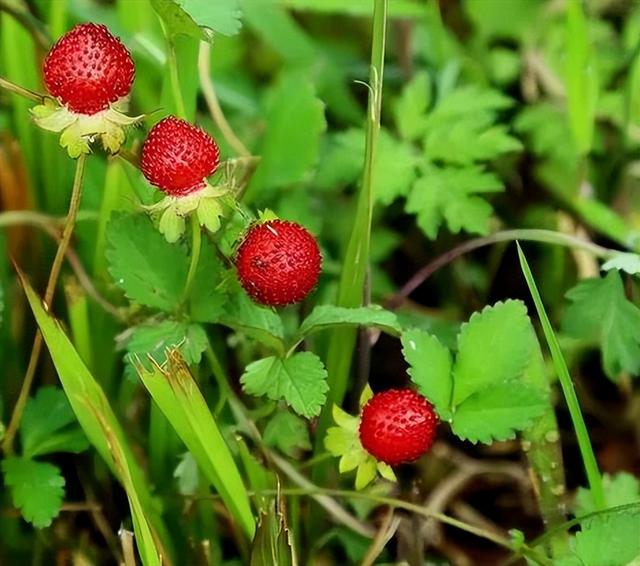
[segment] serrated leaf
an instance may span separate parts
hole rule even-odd
[[[460,438],[475,443],[479,441],[488,444],[495,440],[507,440],[515,437],[516,431],[523,430],[532,425],[536,419],[544,413],[548,405],[544,394],[534,387],[522,384],[519,380],[489,386],[473,394],[456,407],[452,424],[452,430]]]
[[[375,479],[377,470],[376,461],[372,458],[368,458],[357,467],[355,486],[357,490],[362,490]]]
[[[20,433],[23,455],[27,458],[32,458],[36,456],[56,452],[65,452],[78,453],[88,448],[89,444],[85,434],[77,425],[77,420],[66,396],[62,390],[54,387],[47,386],[40,388],[34,397],[30,398],[25,407],[20,428]]]
[[[108,262],[108,270],[115,282],[125,293],[129,299],[139,304],[169,312],[173,311],[180,303],[188,269],[185,251],[182,246],[169,244],[154,227],[150,219],[145,215],[125,215],[119,214],[113,216],[107,226],[106,236],[108,244],[106,254]]]
[[[302,337],[327,328],[338,326],[356,326],[375,327],[393,335],[399,335],[401,327],[394,312],[385,309],[378,305],[350,308],[327,305],[316,306],[302,323],[299,329],[299,333]]]
[[[601,345],[604,369],[608,377],[615,380],[623,370],[637,375],[640,371],[640,309],[628,300],[625,295],[621,277],[617,271],[610,271],[604,278],[583,280],[565,295],[572,303],[565,312],[562,323],[563,330],[570,336],[578,338],[597,338]]]
[[[455,119],[462,117],[483,114],[493,115],[499,110],[506,109],[513,105],[513,100],[507,96],[496,90],[486,89],[476,86],[464,86],[456,89],[443,98],[429,116],[429,127],[443,126]]]
[[[401,340],[403,348],[403,355],[410,367],[408,371],[412,381],[417,385],[418,389],[434,406],[440,417],[446,420],[450,413],[451,396],[453,385],[451,372],[452,364],[450,351],[438,341],[436,337],[422,330],[414,329],[403,332]]]
[[[614,269],[620,270],[633,275],[640,274],[640,255],[632,253],[619,253],[607,261],[602,266],[602,270],[608,271]]]
[[[412,78],[404,87],[400,96],[397,100],[394,106],[394,115],[397,128],[403,138],[408,141],[414,141],[422,135],[423,135],[427,120],[426,113],[431,101],[431,88],[432,90],[431,78],[428,72],[423,70],[416,73]]]
[[[339,457],[350,454],[353,454],[355,450],[361,447],[357,432],[339,426],[337,427],[330,427],[327,431],[324,441],[324,445],[328,452],[334,456]]]
[[[234,35],[239,32],[241,25],[240,19],[241,13],[238,0],[199,0],[151,0],[151,4],[156,12],[162,19],[169,35],[185,34],[199,40],[212,41],[212,35],[209,30],[226,35]]]
[[[423,177],[417,180],[411,190],[406,203],[406,211],[417,215],[417,224],[430,239],[435,239],[443,220],[446,220],[449,229],[455,233],[464,230],[471,233],[484,234],[488,233],[492,208],[486,201],[476,195],[480,193],[490,193],[502,191],[503,186],[499,179],[492,174],[485,172],[479,167],[470,166],[463,168],[445,167],[447,168],[431,167],[427,169]]]
[[[25,520],[31,523],[38,528],[47,527],[59,513],[64,496],[65,481],[58,468],[51,464],[18,457],[9,457],[2,461],[1,465],[4,476],[4,483],[9,488],[14,505],[19,508]]]
[[[297,416],[287,411],[278,411],[270,420],[264,430],[263,439],[266,445],[277,448],[286,455],[293,457],[299,456],[301,451],[311,450],[311,446],[308,427],[306,422]]]
[[[608,474],[603,474],[603,486],[607,507],[615,507],[640,502],[640,480],[631,474],[625,472],[621,472],[614,475]],[[594,512],[598,510],[593,501],[590,490],[582,487],[578,489],[575,502],[575,511],[578,516]]]
[[[327,387],[327,372],[320,358],[311,352],[302,352],[285,359],[272,356],[249,364],[241,378],[241,382],[246,393],[259,396],[266,395],[273,400],[284,400],[299,414],[308,418],[318,415],[326,400]]]
[[[223,267],[214,250],[213,246],[204,244],[202,248],[200,259],[191,290],[189,305],[190,319],[194,322],[210,323],[218,322],[224,311],[224,307],[229,298],[223,285]]]
[[[473,394],[487,387],[518,379],[528,365],[535,343],[535,338],[530,331],[530,324],[525,305],[520,301],[511,300],[487,307],[478,313],[474,313],[468,322],[462,326],[458,339],[458,353],[454,369],[453,406],[457,406]]]

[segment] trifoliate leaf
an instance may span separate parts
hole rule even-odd
[[[614,269],[620,270],[633,275],[640,274],[640,255],[632,253],[620,253],[611,258],[602,265],[602,269],[606,271]]]
[[[271,419],[265,428],[263,435],[263,439],[266,445],[277,448],[285,454],[291,457],[295,457],[299,456],[301,451],[311,450],[311,446],[308,427],[306,422],[297,416],[287,411],[278,411]]]
[[[322,305],[316,307],[302,323],[299,330],[299,335],[306,336],[317,331],[336,326],[362,326],[379,328],[388,333],[396,335],[402,330],[395,314],[377,305],[353,308],[339,307],[331,305]]]
[[[23,456],[30,458],[40,455],[57,452],[64,452],[79,453],[88,448],[89,444],[85,434],[79,426],[66,396],[60,388],[47,386],[39,389],[36,395],[27,402],[22,419],[20,429],[20,434]]]
[[[209,0],[150,0],[153,8],[163,21],[169,35],[185,34],[199,40],[211,41],[213,37],[212,31],[227,35],[234,35],[239,32],[241,25],[240,19],[241,13],[238,0],[217,0],[213,3]]]
[[[501,441],[514,438],[516,431],[527,429],[548,407],[548,402],[543,393],[534,387],[525,385],[520,381],[512,381],[489,386],[473,394],[456,407],[452,424],[452,430],[460,439],[476,442],[490,443],[495,440]]]
[[[535,335],[530,332],[530,324],[525,305],[520,301],[510,300],[487,307],[478,313],[474,313],[468,322],[462,326],[458,339],[458,353],[454,369],[453,405],[457,406],[473,394],[490,386],[492,387],[502,383],[517,380],[523,373],[529,362],[535,343]]]
[[[4,483],[9,489],[14,505],[19,508],[25,520],[31,523],[37,528],[47,527],[58,514],[64,497],[64,491],[65,481],[57,467],[48,463],[39,462],[25,458],[9,457],[2,461],[1,465],[4,476]]]
[[[272,356],[249,364],[241,378],[241,382],[246,393],[259,396],[266,395],[273,400],[284,400],[299,414],[308,418],[318,415],[326,400],[327,387],[327,372],[320,358],[311,352],[301,352],[284,359]]]
[[[430,74],[426,71],[420,71],[405,85],[400,96],[396,102],[394,108],[394,115],[397,128],[403,138],[408,141],[414,141],[424,134],[427,120],[426,113],[431,101],[432,87]]]
[[[485,172],[479,167],[470,166],[463,168],[445,167],[429,167],[423,176],[415,182],[407,199],[406,211],[417,215],[417,224],[430,239],[435,239],[442,223],[445,219],[449,228],[454,233],[464,230],[471,233],[486,234],[489,230],[489,222],[492,212],[491,206],[483,199],[476,195],[480,193],[490,193],[502,191],[503,186],[499,179],[492,174]]]
[[[607,474],[603,474],[603,486],[607,507],[613,507],[635,503],[640,503],[640,480],[631,474],[624,472],[613,475]],[[575,505],[575,513],[579,516],[594,512],[598,510],[592,499],[590,490],[585,488],[579,488],[576,496]]]
[[[448,349],[440,343],[436,337],[422,330],[413,329],[404,332],[401,339],[403,348],[403,355],[410,367],[408,371],[412,381],[417,385],[419,392],[427,398],[434,406],[441,419],[448,420],[451,414],[450,407],[453,384],[451,372],[452,366],[451,354]]]
[[[617,271],[610,271],[604,278],[583,280],[565,295],[572,303],[565,312],[562,325],[564,332],[573,337],[580,338],[597,339],[601,345],[604,370],[608,377],[614,380],[624,371],[634,374],[640,373],[640,309],[626,298],[621,277]]]
[[[118,286],[123,289],[128,298],[137,303],[169,312],[175,310],[181,300],[188,269],[188,260],[183,247],[169,244],[154,227],[150,219],[145,215],[129,215],[117,214],[112,217],[107,226],[106,234],[108,245],[106,253],[109,272]]]
[[[150,356],[160,365],[165,363],[167,349],[178,348],[187,364],[196,364],[200,362],[202,353],[207,348],[207,337],[203,327],[197,324],[191,324],[170,320],[164,320],[134,327],[133,332],[126,346],[127,354],[125,358],[128,363],[128,375],[133,376],[137,374],[134,360],[138,360],[146,370],[151,370]]]

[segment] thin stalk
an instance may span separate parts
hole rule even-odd
[[[50,310],[63,261],[68,249],[75,226],[82,195],[82,184],[86,159],[86,155],[82,154],[77,160],[69,209],[62,235],[50,272],[44,298],[45,307]],[[27,400],[30,392],[43,343],[43,338],[39,329],[36,334],[26,372],[20,393],[12,414],[3,443],[3,449],[6,454],[11,454],[13,450],[13,441],[18,429]]]
[[[562,389],[570,414],[575,431],[593,501],[597,510],[606,508],[602,479],[584,420],[571,378],[557,339],[548,317],[526,258],[518,243],[518,251],[521,267],[536,307]]]
[[[187,115],[186,108],[180,84],[175,46],[174,42],[165,32],[167,40],[168,54],[167,62],[169,67],[170,79],[172,94],[174,100],[176,111],[179,117],[185,120],[187,119]]]
[[[198,219],[197,214],[193,213],[190,218],[190,221],[192,229],[192,242],[190,263],[181,302],[182,306],[188,301],[195,278],[200,257],[202,241],[201,227]]]
[[[336,305],[344,307],[356,307],[362,305],[364,298],[364,291],[369,262],[373,201],[374,169],[380,125],[388,0],[375,0],[373,18],[373,32],[366,136],[364,175],[358,198],[356,214],[343,264]],[[324,434],[330,422],[332,405],[342,403],[347,387],[357,335],[357,329],[341,329],[333,332],[329,345],[327,360],[329,399],[320,417],[316,434],[316,453],[322,449]]]
[[[46,97],[45,96],[26,88],[16,84],[0,76],[0,88],[4,89],[8,91],[34,101],[42,105]]]

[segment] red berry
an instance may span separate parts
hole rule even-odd
[[[88,23],[78,25],[59,39],[49,52],[44,62],[44,80],[49,93],[57,98],[73,112],[90,115],[105,109],[112,103],[129,94],[135,76],[135,67],[129,52],[119,39],[113,36],[104,25]]]
[[[391,465],[396,465],[416,460],[428,451],[435,438],[438,418],[429,402],[421,395],[410,389],[392,389],[374,395],[363,408],[359,430],[360,439],[364,448],[377,459]]]
[[[142,148],[141,169],[148,181],[170,196],[181,197],[205,186],[205,181],[216,169],[219,163],[219,148],[209,134],[195,125],[170,115],[156,124],[149,133]]]
[[[240,281],[245,290],[256,302],[271,306],[281,306],[302,301],[317,284],[321,268],[321,255],[317,242],[310,232],[300,225],[292,222],[279,220],[272,220],[255,224],[247,233],[237,251],[236,264]]]

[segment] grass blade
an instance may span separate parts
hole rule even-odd
[[[216,422],[186,364],[177,350],[169,350],[167,354],[167,366],[161,367],[152,360],[152,370],[147,370],[138,362],[137,369],[142,381],[158,406],[192,454],[205,475],[216,489],[240,526],[251,539],[255,532],[255,522],[246,489],[234,460]]]
[[[575,391],[566,362],[561,351],[558,341],[548,317],[526,258],[519,244],[517,244],[521,268],[535,304],[550,351],[555,369],[558,376],[574,427],[585,470],[593,499],[597,509],[604,509],[606,505],[602,483],[602,479]]]

